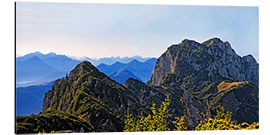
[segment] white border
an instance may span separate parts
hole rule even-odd
[[[54,2],[77,3],[103,3],[126,4],[154,4],[177,5],[204,5],[243,6],[259,6],[260,19],[259,20],[259,46],[260,68],[259,74],[260,76],[260,94],[260,116],[260,129],[258,130],[246,131],[248,130],[230,131],[206,131],[202,132],[198,131],[190,131],[182,132],[178,131],[174,132],[153,132],[131,133],[90,133],[93,134],[105,135],[112,134],[129,134],[158,135],[162,134],[163,135],[175,134],[196,135],[198,134],[203,135],[262,135],[267,134],[268,129],[270,120],[269,119],[269,103],[270,89],[268,85],[270,79],[269,68],[270,70],[269,61],[269,48],[270,44],[269,35],[270,30],[268,25],[270,25],[269,18],[269,2],[266,0],[19,0],[17,1],[32,2]],[[0,129],[1,134],[14,134],[14,92],[14,23],[14,0],[1,0],[0,7],[0,48],[0,55],[1,67],[0,71],[1,78],[0,82],[1,86],[1,95],[0,99],[1,115]]]
[[[43,2],[58,2],[77,3],[106,3],[125,4],[153,4],[172,5],[215,5],[232,6],[230,5],[237,6],[259,6],[259,1],[257,0],[18,0],[16,1],[31,2],[36,2],[34,1]]]

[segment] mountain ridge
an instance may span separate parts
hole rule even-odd
[[[233,50],[228,42],[224,42],[218,38],[213,38],[206,41],[201,44],[193,40],[184,39],[180,44],[170,46],[165,53],[163,53],[161,57],[157,60],[157,63],[154,69],[154,73],[148,82],[150,84],[160,84],[162,78],[165,74],[170,73],[174,73],[177,63],[175,62],[182,62],[181,66],[184,65],[182,61],[172,58],[186,59],[186,65],[192,66],[190,68],[194,69],[195,72],[199,71],[202,68],[208,72],[208,77],[214,76],[214,74],[217,75],[238,81],[242,81],[249,80],[258,85],[258,64],[254,58],[251,64],[244,64],[247,62],[242,58],[251,57],[251,55],[241,57]],[[159,69],[167,69],[163,71],[157,71],[159,66],[164,66],[164,68]],[[244,74],[244,69],[248,69],[249,74]],[[169,63],[162,63],[159,61],[165,61]],[[158,76],[163,76],[159,80],[156,80],[160,77]],[[182,55],[178,56],[175,55]]]
[[[128,78],[132,78],[142,81],[141,79],[133,74],[129,71],[125,69],[122,68],[120,69],[116,72],[110,75],[109,77],[122,84],[124,84],[124,83]]]
[[[56,81],[51,90],[46,93],[43,102],[43,112],[49,108],[55,109],[63,111],[79,116],[85,116],[94,126],[95,131],[119,131],[123,130],[123,123],[122,119],[126,112],[128,106],[132,106],[129,108],[134,112],[140,113],[140,109],[144,107],[138,107],[142,105],[140,105],[132,92],[110,78],[103,73],[98,71],[91,63],[87,61],[83,61],[73,69],[67,77]]]
[[[40,84],[45,82],[49,82],[65,76],[69,71],[75,67],[75,65],[79,64],[79,61],[76,61],[71,59],[64,55],[59,55],[55,53],[52,52],[47,54],[43,54],[39,52],[33,52],[35,53],[30,53],[23,56],[19,57],[16,58],[16,87],[21,87],[35,85]],[[39,63],[44,63],[42,64]]]
[[[147,81],[150,77],[154,67],[155,61],[156,63],[156,58],[150,58],[144,62],[140,62],[137,60],[135,60],[135,59],[128,63],[124,63],[118,62],[114,63],[111,65],[101,64],[96,67],[100,70],[100,71],[105,73],[105,74],[109,76],[113,74],[122,69],[126,69],[127,70],[139,78],[136,79],[140,78],[143,82],[147,82]]]
[[[138,80],[131,78],[126,79],[123,85],[115,81],[88,61],[84,61],[79,64],[65,77],[56,81],[49,91],[45,95],[43,99],[43,114],[46,110],[51,109],[58,111],[63,111],[67,113],[84,119],[93,125],[93,131],[99,132],[118,131],[123,131],[125,117],[128,111],[133,117],[147,116],[151,111],[152,102],[156,102],[157,106],[161,105],[167,94],[169,94],[171,104],[168,111],[172,114],[172,118],[182,116],[186,118],[191,129],[195,129],[198,124],[198,120],[204,120],[204,117],[199,114],[203,113],[215,116],[214,110],[220,105],[232,113],[232,119],[238,123],[245,122],[251,123],[259,121],[258,71],[259,65],[251,55],[240,57],[231,47],[230,42],[224,42],[218,38],[213,38],[201,43],[192,40],[184,39],[181,43],[172,45],[155,61],[154,69],[147,84]],[[168,127],[173,130],[173,126],[169,124]],[[138,61],[133,61],[134,67]],[[180,102],[180,99],[184,99],[184,103]],[[114,64],[121,66],[120,62]],[[172,119],[167,120],[172,122]]]

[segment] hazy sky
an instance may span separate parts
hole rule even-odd
[[[79,4],[49,3],[34,3],[16,2],[16,47],[17,55],[23,55],[31,52],[38,51],[44,53],[55,52],[58,54],[62,54],[81,57],[86,56],[94,58],[117,56],[121,57],[139,55],[145,57],[158,57],[172,44],[178,43],[186,38],[195,40],[202,42],[213,37],[218,37],[225,41],[229,41],[237,53],[241,56],[251,54],[258,60],[258,48],[259,44],[258,35],[258,7],[199,6],[155,5],[94,4]]]

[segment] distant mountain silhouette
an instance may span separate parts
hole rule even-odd
[[[16,62],[16,81],[21,83],[18,83],[18,85],[21,85],[33,82],[34,81],[40,79],[44,77],[48,74],[50,74],[57,71],[57,69],[56,69],[42,61],[41,59],[36,56],[33,56],[33,57],[29,59],[24,61],[20,61]]]
[[[142,81],[141,79],[133,74],[129,71],[125,69],[122,68],[120,69],[116,72],[110,75],[109,77],[118,82],[122,84],[126,83],[125,82],[128,78],[132,78]]]
[[[45,93],[46,92],[50,89],[54,82],[53,80],[53,82],[45,83],[41,85],[37,85],[25,87],[20,87],[16,88],[16,116],[22,116],[34,114],[37,114],[42,111],[43,98]]]
[[[110,75],[116,72],[120,69],[124,67],[124,66],[128,64],[117,62],[111,65],[108,65],[103,63],[97,66],[97,67],[100,71],[106,73],[104,74]]]
[[[85,60],[89,61],[95,66],[102,64],[102,63],[107,65],[111,65],[117,62],[126,63],[128,63],[135,59],[141,62],[143,62],[149,59],[150,58],[138,56],[135,56],[131,57],[122,57],[124,58],[118,57],[112,57],[104,58],[96,59],[88,58],[88,57],[81,60]]]
[[[40,84],[46,82],[47,82],[63,77],[71,71],[75,66],[81,62],[80,60],[76,60],[64,55],[59,55],[53,52],[46,54],[37,51],[37,52],[30,53],[20,57],[16,57],[16,87],[22,87]],[[124,66],[128,67],[126,69],[139,78],[145,82],[149,78],[154,66],[152,62],[146,67],[144,66],[138,69],[140,73],[140,69],[144,70],[144,68],[147,68],[145,72],[147,73],[144,76],[142,72],[138,77],[138,72],[134,70],[132,66],[128,66],[127,62],[132,64],[132,61],[138,64],[133,66],[142,66],[139,64],[145,63],[151,59],[138,56],[131,57],[114,57],[96,59],[86,58],[83,59],[89,61],[95,65],[99,65],[103,72],[105,72],[108,76],[116,72]],[[103,62],[105,64],[99,64]],[[129,69],[131,67],[132,71]],[[132,60],[138,61],[136,62]]]
[[[64,77],[72,69],[81,61],[74,60],[64,55],[58,55],[54,53],[43,54],[39,52],[35,52],[23,56],[21,57],[16,58],[16,87],[27,86],[39,84],[57,79],[61,77]]]
[[[43,58],[45,54],[43,54],[37,51],[37,52],[30,53],[23,56],[17,57],[16,60],[17,62],[21,62],[29,59],[35,56],[39,58]]]
[[[137,60],[135,60],[135,59],[128,63],[123,63],[117,62],[111,65],[103,64],[103,63],[97,66],[97,67],[100,71],[105,73],[105,74],[109,76],[115,73],[121,69],[125,69],[132,73],[134,75],[141,79],[143,82],[147,82],[151,75],[156,61],[156,58],[150,58],[144,62],[140,62]]]

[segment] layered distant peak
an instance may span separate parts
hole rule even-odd
[[[124,83],[128,78],[132,78],[137,79],[141,81],[142,81],[141,79],[133,74],[129,71],[123,68],[121,69],[120,69],[116,72],[109,76],[111,77],[111,78],[118,82],[122,84],[124,84]]]
[[[57,54],[53,52],[51,52],[46,55],[53,56],[57,56]]]
[[[121,74],[122,73],[132,74],[132,73],[125,69],[121,69],[117,71],[114,75],[115,76],[117,76]]]
[[[137,60],[135,59],[130,62],[131,63],[135,63],[133,64],[141,63]]]
[[[112,66],[120,68],[121,67],[125,65],[126,65],[126,64],[119,62],[115,62],[115,63],[110,66]],[[105,65],[106,65],[106,64],[105,63]],[[107,64],[107,66],[108,66],[108,65]]]
[[[35,56],[33,56],[33,57],[27,60],[26,62],[30,62],[28,61],[35,62],[42,62],[42,61],[39,57]]]
[[[32,55],[45,55],[40,52],[39,51],[35,51],[35,52],[29,54]]]

